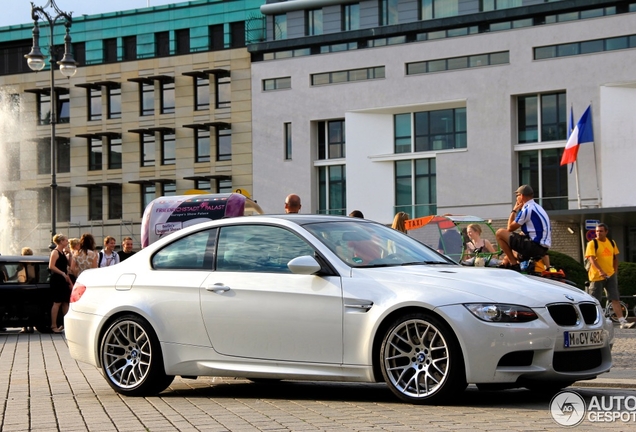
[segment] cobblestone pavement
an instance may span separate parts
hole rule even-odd
[[[175,379],[169,390],[156,397],[140,398],[121,397],[114,392],[94,367],[71,360],[65,338],[61,335],[41,334],[22,334],[12,330],[0,334],[0,431],[153,431],[369,431],[476,430],[537,431],[562,429],[552,418],[548,410],[551,397],[537,395],[525,390],[512,390],[497,392],[480,392],[472,385],[449,406],[414,406],[397,401],[385,385],[379,384],[352,384],[288,382],[268,384],[256,384],[244,379],[203,378],[196,380]],[[636,330],[618,330],[614,349],[616,365],[612,372],[593,381],[575,384],[571,389],[579,393],[588,403],[592,398],[629,397],[636,402],[636,372],[633,367],[636,350]],[[593,423],[585,420],[575,430],[636,430],[636,420]]]

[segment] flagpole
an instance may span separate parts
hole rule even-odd
[[[581,202],[580,189],[579,180],[578,169],[578,165],[577,161],[574,161],[573,166],[574,164],[575,173],[576,189],[577,193],[577,197],[578,209],[581,209]]]
[[[601,208],[602,204],[599,183],[599,179],[598,168],[596,152],[595,140],[592,142],[593,146],[594,160],[596,179],[597,198],[598,202],[598,207]],[[593,119],[592,112],[592,101],[590,101],[590,118]]]

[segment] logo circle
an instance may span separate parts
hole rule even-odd
[[[562,391],[554,396],[551,401],[549,406],[551,415],[555,422],[563,426],[575,426],[581,423],[585,417],[586,410],[585,401],[578,393],[571,391]]]

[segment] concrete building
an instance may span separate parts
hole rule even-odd
[[[180,195],[193,189],[224,193],[238,189],[249,192],[253,189],[250,56],[245,47],[247,43],[263,40],[264,21],[258,9],[263,0],[199,0],[183,3],[96,15],[74,17],[71,30],[74,55],[79,64],[77,74],[68,80],[56,71],[57,141],[57,231],[75,237],[91,231],[100,245],[104,235],[139,237],[141,215],[147,203],[159,195]],[[32,73],[23,56],[31,50],[33,24],[26,15],[25,24],[0,28],[0,193],[3,197],[3,253],[17,252],[25,244],[44,252],[51,239],[50,192],[50,109],[51,105],[49,72]],[[41,23],[40,47],[48,58],[49,27]],[[62,43],[64,26],[57,24],[54,45]]]
[[[636,1],[452,0],[375,0],[361,1],[299,0],[267,2],[260,10],[267,18],[267,42],[251,44],[253,104],[254,194],[266,211],[278,211],[287,193],[301,194],[304,212],[345,214],[359,208],[367,217],[387,224],[400,209],[415,217],[436,213],[471,214],[502,221],[508,218],[518,184],[528,183],[534,188],[536,199],[550,212],[557,250],[579,250],[587,219],[608,222],[625,261],[636,261],[636,194],[629,191],[636,178],[631,161],[636,160],[635,86],[636,42]],[[559,165],[568,134],[568,118],[572,109],[576,122],[591,104],[595,143],[580,146],[577,171]]]

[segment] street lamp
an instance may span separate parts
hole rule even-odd
[[[50,87],[50,98],[51,114],[50,118],[51,134],[51,219],[51,234],[56,235],[56,206],[57,202],[56,163],[56,131],[55,127],[57,120],[57,101],[55,95],[55,87],[54,64],[58,63],[61,74],[69,78],[77,72],[77,64],[71,53],[71,43],[70,28],[72,24],[71,13],[67,13],[60,10],[53,0],[49,0],[42,8],[31,2],[32,9],[31,14],[34,22],[32,51],[24,56],[27,60],[28,66],[34,71],[41,71],[45,66],[45,57],[40,50],[39,41],[39,19],[46,20],[49,25],[50,34],[49,43]],[[63,19],[66,30],[64,41],[64,54],[62,59],[56,62],[56,50],[54,46],[54,28],[58,19]],[[47,12],[45,8],[52,8],[52,15]]]

